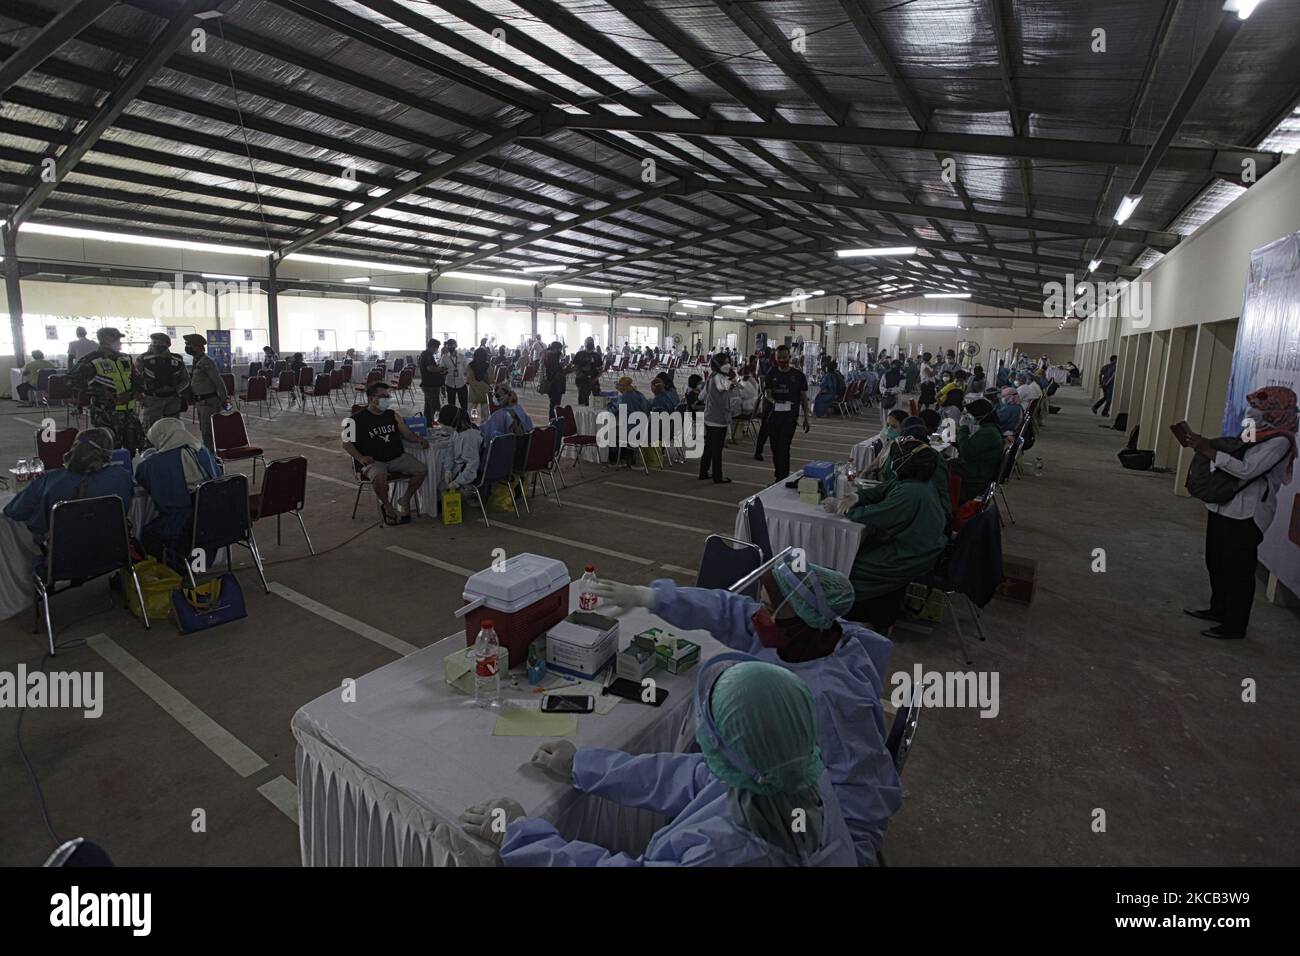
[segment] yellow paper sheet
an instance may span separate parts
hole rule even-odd
[[[577,717],[572,714],[544,714],[537,710],[521,709],[506,709],[499,715],[493,730],[493,736],[570,737],[577,733]]]

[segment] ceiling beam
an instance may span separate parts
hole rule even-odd
[[[75,37],[115,4],[117,0],[78,0],[58,13],[14,54],[6,59],[0,67],[0,96],[19,80],[35,69],[64,44]]]
[[[656,117],[617,116],[606,112],[581,115],[560,112],[572,129],[613,131],[801,142],[1034,159],[1071,163],[1140,166],[1147,157],[1146,146],[1042,138],[807,124]],[[1206,172],[1240,172],[1242,159],[1255,159],[1260,175],[1274,167],[1283,157],[1280,153],[1241,148],[1168,147],[1162,164],[1165,168]]]
[[[215,7],[213,0],[190,0],[181,5],[152,40],[146,54],[135,63],[97,108],[95,114],[57,158],[55,175],[48,181],[43,180],[13,211],[8,220],[8,228],[15,229],[31,216],[57,187],[58,181],[68,175],[84,155],[91,150],[105,131],[110,128],[135,97],[169,58],[197,21],[193,14]]]

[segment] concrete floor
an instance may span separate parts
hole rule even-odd
[[[1079,389],[1067,389],[1031,457],[1042,457],[1045,473],[1012,482],[1008,492],[1017,522],[1004,531],[1004,552],[1038,559],[1038,592],[1030,607],[995,599],[983,614],[988,643],[976,646],[974,668],[1000,673],[1000,714],[984,720],[973,710],[926,710],[904,778],[906,802],[889,830],[886,851],[892,865],[1300,863],[1296,731],[1300,723],[1300,631],[1294,611],[1265,604],[1260,588],[1249,640],[1229,644],[1205,639],[1180,607],[1205,604],[1202,505],[1171,494],[1172,477],[1123,471],[1114,456],[1123,438],[1099,427]],[[59,836],[83,835],[102,843],[121,865],[297,865],[297,826],[272,797],[292,811],[295,751],[289,720],[300,704],[394,659],[394,652],[260,589],[245,559],[241,573],[250,617],[208,633],[182,638],[166,621],[147,632],[109,600],[107,585],[98,582],[55,599],[62,643],[103,633],[267,764],[243,777],[94,650],[84,644],[59,652],[57,668],[104,671],[106,710],[97,721],[57,710],[28,711],[21,732]],[[351,521],[351,476],[334,421],[293,412],[248,426],[270,457],[305,454],[311,466],[307,518],[319,555],[310,558],[295,525],[286,524],[282,547],[269,524],[257,528],[272,581],[420,647],[454,632],[462,575],[386,550],[400,547],[462,568],[486,568],[496,547],[563,558],[575,576],[591,561],[603,576],[638,584],[666,575],[689,584],[708,531],[732,532],[737,502],[771,482],[770,463],[753,462],[750,442],[725,453],[732,486],[697,483],[690,468],[645,475],[586,470],[562,495],[565,504],[539,503],[530,518],[448,528],[426,518],[404,528],[375,528],[369,504]],[[16,711],[0,711],[0,864],[38,864],[51,849],[15,745]],[[929,632],[897,630],[894,667],[965,670],[953,631],[949,626]],[[875,409],[863,420],[819,422],[795,442],[794,462],[837,455],[880,426]],[[31,634],[29,616],[0,621],[0,671],[40,664],[44,637]],[[0,460],[30,454],[32,412],[7,403],[0,410]],[[1241,702],[1242,680],[1257,681],[1258,703]],[[1097,547],[1107,550],[1107,573],[1089,570]],[[1096,808],[1106,811],[1106,832],[1092,830]],[[191,824],[201,807],[207,832],[194,833]],[[524,403],[540,412],[540,396],[527,394]]]

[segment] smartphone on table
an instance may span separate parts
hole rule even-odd
[[[617,678],[603,692],[632,701],[646,704],[657,707],[661,705],[668,695],[668,690],[656,686],[654,690],[654,700],[644,700],[645,691],[641,683],[627,678]]]
[[[541,709],[542,713],[587,714],[594,712],[594,698],[590,695],[570,695],[548,694],[542,697]]]

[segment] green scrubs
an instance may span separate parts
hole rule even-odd
[[[951,518],[952,514],[952,503],[948,485],[949,474],[947,463],[941,454],[931,448],[919,451],[914,454],[927,455],[932,455],[938,464],[930,480],[941,503],[946,519]],[[881,470],[882,480],[892,480],[896,478],[893,468],[893,460],[889,459]]]
[[[964,502],[981,495],[998,476],[1003,454],[1003,439],[1001,431],[996,424],[988,423],[982,425],[972,434],[959,436],[957,443],[959,458],[953,463],[953,472],[962,478],[960,500]]]
[[[902,480],[894,479],[858,493],[858,502],[848,513],[849,519],[865,526],[866,530],[849,576],[854,587],[855,599],[859,601],[890,593],[932,570],[946,543],[945,528],[947,517],[930,481]]]

